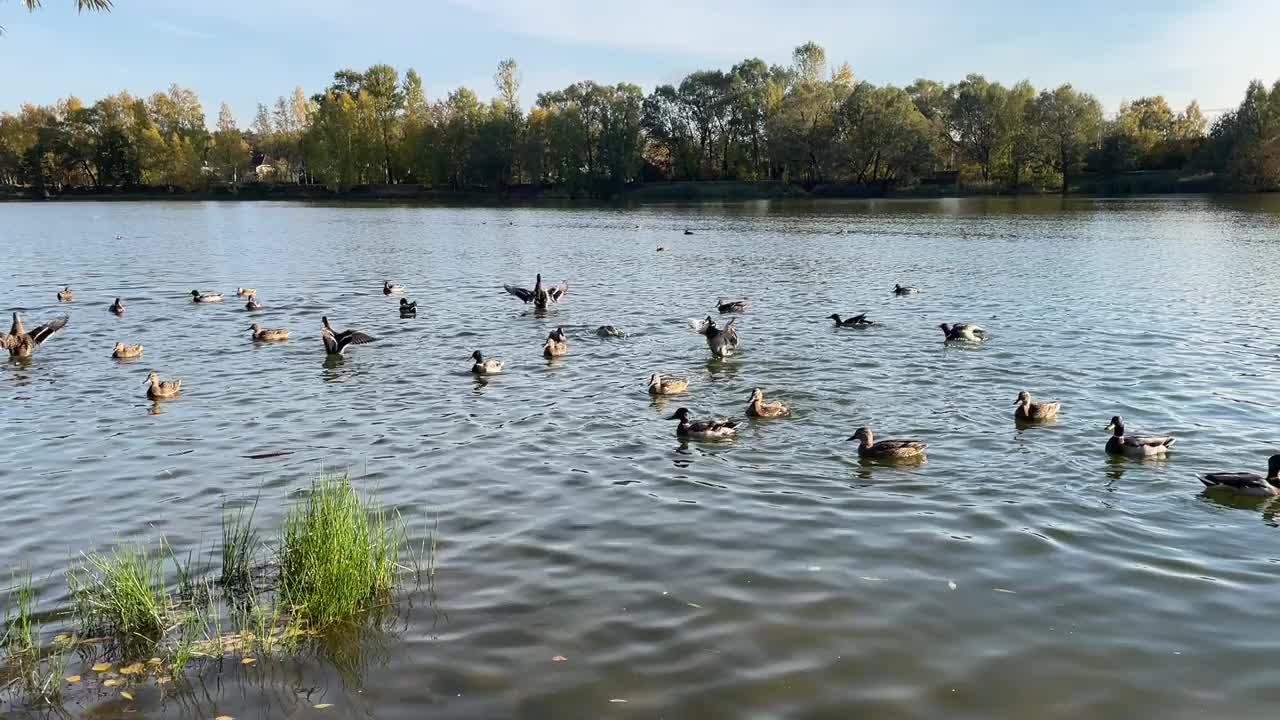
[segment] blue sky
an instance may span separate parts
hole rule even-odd
[[[462,84],[490,97],[494,67],[501,58],[514,56],[522,68],[524,104],[531,104],[537,92],[583,80],[636,82],[646,90],[704,67],[726,67],[745,57],[759,56],[772,63],[787,63],[792,47],[811,39],[825,46],[831,63],[848,62],[859,79],[903,85],[920,76],[951,82],[975,71],[1008,84],[1026,78],[1039,88],[1069,82],[1098,96],[1111,112],[1125,99],[1162,93],[1178,108],[1194,97],[1207,109],[1235,106],[1250,78],[1280,79],[1280,1],[1113,0],[1066,3],[914,0],[889,3],[738,0],[610,2],[603,0],[213,0],[117,0],[113,13],[76,15],[72,0],[44,0],[44,9],[28,15],[15,0],[0,0],[1,111],[13,111],[26,102],[48,103],[72,93],[87,101],[123,89],[145,95],[175,82],[197,90],[212,124],[220,101],[228,101],[243,125],[249,123],[257,102],[269,103],[300,85],[309,95],[323,88],[336,69],[382,63],[418,69],[433,99]]]

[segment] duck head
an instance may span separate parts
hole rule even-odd
[[[841,323],[841,315],[834,313],[830,315],[829,314],[828,319],[831,319],[837,323]]]
[[[255,322],[251,324],[249,328],[252,332],[257,333],[260,329],[260,324]]]
[[[409,301],[405,298],[401,298],[399,303],[402,307],[407,305]]]
[[[752,390],[750,395],[749,400],[753,402],[757,400],[763,400],[763,393],[762,389],[757,387]]]
[[[951,324],[943,322],[939,326],[944,333],[944,334],[949,336],[951,334],[952,328]]]
[[[116,342],[113,347],[113,352],[121,352],[124,348],[124,343]]]
[[[477,363],[483,362],[483,358],[481,353],[478,349],[472,353],[471,358]]]
[[[1273,486],[1280,487],[1280,454],[1270,456],[1268,464],[1268,472],[1267,479]]]
[[[872,435],[871,430],[866,427],[860,427],[845,441],[853,441],[858,440],[870,444]]]
[[[1031,404],[1031,399],[1030,394],[1026,391],[1020,391],[1014,404],[1016,405],[1027,404]]]
[[[681,407],[676,410],[673,415],[668,418],[670,420],[677,420],[684,421],[688,420],[690,414],[688,409],[685,407]]]
[[[159,382],[159,377],[157,372],[151,371],[144,382],[144,385],[155,384]]]
[[[652,373],[649,378],[648,382],[648,386],[651,387],[657,386],[661,384],[661,375],[658,373]]]
[[[1108,425],[1103,429],[1112,432],[1116,436],[1121,438],[1124,434],[1124,426],[1122,418],[1119,416],[1113,416]]]
[[[199,290],[194,290],[194,288],[191,292],[191,294],[193,298],[197,298],[201,295]]]

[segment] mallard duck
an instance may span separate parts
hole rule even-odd
[[[732,418],[718,418],[699,420],[691,420],[688,408],[681,407],[668,419],[679,420],[676,433],[679,437],[687,437],[711,439],[721,439],[736,436],[736,428],[740,421]]]
[[[400,318],[416,318],[416,301],[410,302],[406,298],[401,298],[399,305]]]
[[[705,337],[709,348],[714,357],[722,358],[732,354],[738,346],[738,336],[736,330],[736,319],[730,320],[722,330],[709,316],[705,321],[703,333]]]
[[[667,251],[667,248],[663,246],[658,246],[656,250],[658,252],[663,252]]]
[[[239,297],[250,297],[256,295],[256,289],[252,288],[236,288],[236,295]]]
[[[1106,443],[1105,449],[1108,454],[1135,457],[1144,457],[1163,456],[1176,441],[1174,438],[1161,436],[1126,436],[1123,421],[1120,416],[1114,416],[1105,428],[1113,433]]]
[[[472,373],[478,375],[492,375],[501,373],[503,369],[503,361],[496,359],[485,359],[479,350],[475,350],[471,356],[473,363],[471,370]]]
[[[543,350],[544,357],[550,358],[562,356],[566,354],[568,349],[567,344],[567,340],[561,328],[557,327],[547,337],[544,343]]]
[[[860,440],[858,451],[859,456],[872,459],[895,460],[915,459],[923,456],[927,448],[927,444],[915,440],[901,439],[883,440],[876,442],[870,428],[860,427],[846,440],[851,441]]]
[[[726,300],[720,297],[717,302],[717,307],[720,314],[726,314],[744,312],[747,304],[747,299],[737,300]]]
[[[290,332],[286,329],[267,329],[261,328],[259,324],[255,322],[250,327],[252,335],[252,340],[260,342],[269,342],[284,341],[288,339]]]
[[[191,293],[194,303],[219,303],[224,300],[222,293],[202,292],[198,290],[192,290]]]
[[[986,339],[986,331],[979,326],[969,323],[958,323],[954,324],[942,323],[939,326],[944,333],[944,342],[980,342]]]
[[[759,388],[753,388],[746,411],[749,416],[761,418],[769,418],[784,417],[790,415],[789,408],[780,401],[764,401],[763,391]]]
[[[401,294],[405,292],[404,286],[388,281],[384,281],[384,285],[383,289],[384,295]]]
[[[70,302],[74,300],[74,292],[66,285],[63,290],[57,292],[57,299],[61,302]]]
[[[549,289],[543,286],[540,272],[535,277],[535,284],[533,290],[507,285],[503,286],[505,291],[521,300],[526,304],[532,301],[537,309],[546,309],[550,303],[558,303],[567,292],[568,288],[567,281],[562,280],[560,284]]]
[[[256,293],[252,293],[247,296],[248,298],[245,307],[247,311],[253,311],[261,309],[262,305],[256,300]]]
[[[1027,422],[1043,421],[1055,419],[1060,408],[1060,402],[1054,401],[1033,402],[1028,391],[1020,391],[1015,402],[1016,407],[1014,414],[1015,420]]]
[[[1267,497],[1280,495],[1280,454],[1269,457],[1267,475],[1263,477],[1253,473],[1207,473],[1199,478],[1205,486],[1206,491],[1221,491],[1242,495]]]
[[[866,327],[874,325],[876,323],[867,319],[867,313],[863,313],[843,320],[840,315],[834,313],[827,318],[833,320],[836,327]]]
[[[347,330],[337,333],[333,330],[326,315],[322,319],[322,339],[327,353],[331,355],[342,355],[347,347],[354,344],[363,344],[372,342],[377,339],[360,331]]]
[[[616,337],[618,338],[625,337],[625,333],[622,329],[612,325],[602,325],[595,331],[597,336],[604,337]]]
[[[144,384],[149,385],[147,392],[147,397],[152,400],[171,398],[179,394],[182,380],[161,381],[157,372],[151,370]]]
[[[120,298],[116,298],[109,308],[109,311],[117,315],[122,315],[125,311],[125,306]]]
[[[686,228],[685,230],[684,228],[683,234],[687,236],[692,235],[695,233],[690,229]]]
[[[26,358],[31,356],[35,349],[55,333],[65,327],[69,319],[67,316],[56,318],[27,331],[21,321],[18,312],[13,312],[12,317],[12,323],[9,332],[0,334],[0,346],[9,352],[11,358]]]
[[[648,386],[648,392],[650,395],[659,396],[680,394],[686,391],[689,383],[687,379],[676,377],[665,377],[659,373],[654,373],[649,377]]]
[[[112,355],[113,359],[132,359],[142,357],[144,347],[140,344],[126,344],[118,342],[114,344]]]
[[[922,291],[918,288],[909,286],[902,286],[896,283],[892,293],[899,295],[919,294]]]

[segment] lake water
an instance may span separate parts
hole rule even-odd
[[[940,718],[1271,717],[1280,698],[1280,634],[1272,604],[1280,594],[1279,503],[1215,500],[1200,493],[1200,471],[1261,470],[1280,447],[1280,198],[1184,198],[735,204],[624,209],[441,208],[288,204],[106,203],[0,204],[0,307],[40,320],[67,310],[72,320],[25,365],[0,365],[0,566],[33,572],[46,612],[66,607],[62,569],[84,549],[165,537],[178,551],[216,548],[222,506],[261,494],[258,524],[273,539],[284,507],[323,468],[346,469],[402,513],[417,543],[439,522],[435,597],[415,589],[395,627],[354,642],[350,664],[303,656],[251,671],[210,672],[199,697],[178,702],[148,688],[127,706],[106,695],[83,700],[72,712],[155,717],[599,718]],[[745,423],[736,442],[682,444],[667,416],[684,404],[699,416],[742,413],[752,386],[792,406],[792,418]],[[738,356],[715,363],[685,320],[709,314],[718,296],[749,296]],[[911,467],[865,466],[845,439],[859,426],[930,443],[927,463]],[[1108,460],[1103,426],[1119,413],[1134,433],[1174,434],[1179,441],[1166,462]],[[286,344],[252,344],[242,301],[196,306],[189,290],[255,287],[265,308],[252,319],[294,333]],[[532,284],[535,273],[571,283],[566,300],[540,318],[500,287]],[[1012,400],[1022,390],[1064,403],[1057,424],[1020,431],[1012,423]],[[318,333],[322,315],[379,339],[327,364]],[[945,348],[938,322],[978,321],[991,336],[980,348]],[[658,370],[689,377],[689,395],[655,404],[645,393],[645,377]],[[182,396],[152,411],[142,384],[149,369],[184,380]],[[473,349],[507,361],[507,373],[481,384],[467,372]],[[551,363],[540,357],[542,338],[558,325],[568,334],[569,355]],[[419,317],[401,321],[382,280],[405,283]],[[868,331],[834,330],[826,316],[867,311],[880,324]],[[122,364],[109,359],[114,341],[145,343],[145,360]],[[627,338],[598,339],[595,327],[618,324]],[[925,288],[919,296],[893,297],[896,282]],[[60,307],[53,294],[69,283],[76,302]],[[119,295],[129,309],[117,319],[106,308]]]

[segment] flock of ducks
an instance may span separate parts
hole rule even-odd
[[[1250,496],[1280,496],[1280,454],[1270,456],[1266,475],[1239,472],[1207,473],[1200,478],[1206,489]],[[877,439],[870,427],[860,427],[846,440],[858,442],[857,451],[860,458],[893,463],[924,460],[928,445],[913,439]],[[1170,436],[1128,435],[1123,419],[1116,415],[1105,428],[1111,434],[1104,447],[1106,454],[1138,458],[1163,457],[1177,441]],[[17,311],[13,313],[10,331],[0,334],[0,346],[14,359],[29,358],[38,347],[67,325],[69,318],[64,315],[27,330]],[[687,407],[680,407],[667,419],[677,421],[676,435],[688,439],[717,440],[735,437],[740,421],[732,417],[693,418]],[[734,354],[740,343],[735,317],[722,326],[709,315],[705,318],[688,320],[689,329],[703,336],[713,358],[724,358]],[[532,290],[505,284],[504,291],[542,312],[563,300],[568,292],[568,282],[546,287],[538,273]],[[1028,391],[1021,391],[1014,402],[1014,419],[1020,426],[1055,420],[1062,405],[1056,401],[1034,401]],[[341,357],[350,346],[374,342],[376,338],[358,330],[335,331],[327,316],[321,317],[321,338],[326,354]],[[752,388],[744,413],[754,419],[773,419],[789,417],[791,411],[783,402],[766,400],[762,388]],[[984,329],[972,323],[940,323],[945,343],[982,343],[988,338]],[[656,372],[648,377],[647,392],[654,397],[680,395],[688,391],[689,380]],[[163,380],[152,370],[145,381],[147,398],[154,400],[172,399],[181,393],[181,379]],[[568,338],[561,327],[554,328],[545,339],[541,353],[547,358],[560,358],[569,352]],[[471,373],[479,377],[503,373],[503,360],[485,357],[479,349],[471,353]],[[256,321],[249,326],[252,342],[281,342],[289,340],[289,329],[262,327]],[[846,318],[837,313],[828,316],[837,328],[865,328],[877,325],[863,313]],[[111,353],[114,359],[135,359],[143,356],[143,345],[116,342]],[[717,299],[716,308],[721,315],[740,313],[747,309],[748,299]],[[255,288],[236,288],[236,296],[245,298],[247,312],[261,309]],[[223,293],[191,290],[192,303],[223,303]],[[416,318],[416,304],[401,296],[399,303],[400,318]],[[625,337],[624,331],[608,324],[595,331],[600,337]],[[404,286],[385,280],[383,295],[404,295]],[[922,293],[919,288],[895,285],[891,293],[900,296]],[[62,303],[74,302],[74,293],[68,285],[56,293]],[[108,309],[118,316],[125,312],[124,303],[117,297]]]

